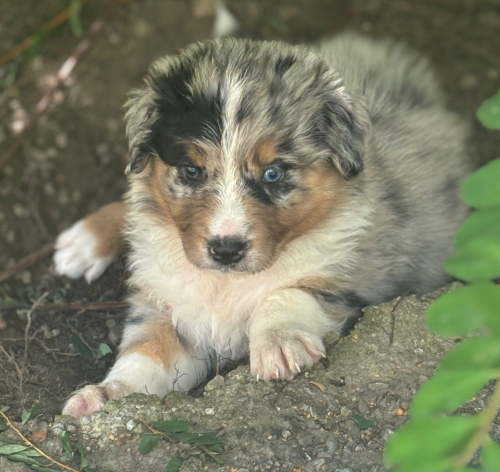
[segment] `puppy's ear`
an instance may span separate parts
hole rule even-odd
[[[325,99],[319,125],[321,136],[326,144],[333,163],[346,179],[352,178],[363,170],[366,143],[371,127],[371,123],[366,110],[362,103],[346,94],[342,86],[330,91]]]
[[[155,100],[155,94],[150,88],[136,90],[131,92],[125,106],[128,109],[125,116],[126,124],[126,132],[129,142],[129,150],[130,162],[127,167],[125,173],[130,173],[137,174],[143,171],[146,167],[153,152],[150,145],[151,126],[156,121]]]

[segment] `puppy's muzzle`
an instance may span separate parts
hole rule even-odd
[[[247,251],[250,246],[250,241],[246,241],[235,237],[226,237],[222,238],[215,238],[209,241],[208,246],[208,252],[210,257],[217,262],[224,265],[229,265],[239,263],[245,256]]]

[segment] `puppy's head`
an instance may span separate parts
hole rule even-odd
[[[148,168],[140,178],[146,178],[153,199],[164,221],[177,227],[188,259],[199,268],[226,271],[257,272],[273,264],[290,241],[322,225],[342,198],[346,180],[354,178],[362,169],[368,119],[363,107],[346,94],[335,75],[321,59],[307,50],[278,43],[262,43],[230,39],[193,44],[178,56],[161,59],[153,65],[146,79],[146,88],[133,92],[128,103],[127,126],[131,155],[130,172],[138,174]]]

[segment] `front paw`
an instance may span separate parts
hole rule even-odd
[[[108,400],[120,398],[130,393],[128,388],[120,382],[111,382],[104,385],[89,385],[73,393],[71,397],[66,403],[61,414],[72,416],[76,418],[98,411],[102,410],[103,406]]]
[[[97,237],[86,225],[85,221],[79,221],[67,230],[60,234],[56,242],[55,249],[54,260],[56,272],[60,275],[64,275],[74,279],[84,276],[88,283],[98,278],[113,261],[115,254],[100,255],[98,250],[99,242]]]
[[[292,380],[302,369],[311,367],[315,363],[325,356],[323,343],[320,337],[304,332],[291,332],[276,330],[254,336],[250,344],[250,356],[251,372],[257,379],[268,381],[272,379]]]

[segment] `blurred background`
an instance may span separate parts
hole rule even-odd
[[[126,190],[124,171],[127,160],[127,145],[124,134],[123,107],[128,90],[139,85],[150,63],[161,55],[172,54],[191,42],[212,38],[215,10],[213,0],[1,0],[0,5],[0,271],[14,265],[17,260],[44,247],[74,221],[106,203],[119,199]],[[500,156],[500,136],[483,128],[475,121],[475,112],[481,102],[500,88],[500,0],[226,0],[226,5],[242,25],[240,35],[256,39],[279,39],[295,43],[313,41],[349,28],[374,37],[391,37],[403,40],[430,58],[447,96],[449,106],[471,121],[475,133],[470,148],[480,162]],[[0,283],[0,374],[0,397],[3,403],[28,406],[38,402],[41,409],[54,414],[64,399],[83,380],[93,382],[101,379],[111,360],[97,356],[83,360],[75,336],[91,348],[104,341],[114,350],[123,311],[43,312],[29,314],[29,310],[12,310],[6,305],[18,303],[30,306],[43,295],[48,303],[79,303],[122,300],[125,290],[123,260],[116,263],[98,282],[89,287],[83,282],[56,278],[48,256],[36,265],[19,271],[8,280]]]

